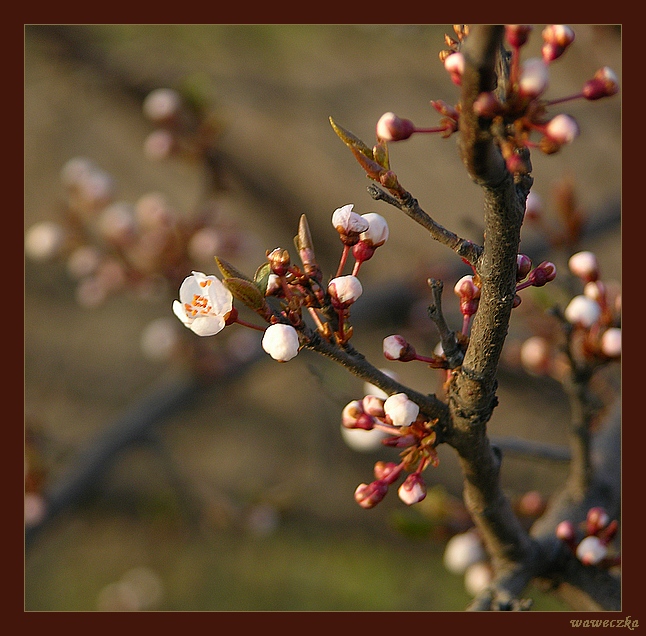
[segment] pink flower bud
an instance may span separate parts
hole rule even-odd
[[[384,481],[389,484],[396,480],[401,471],[401,466],[393,462],[377,461],[374,466],[374,474],[376,479]]]
[[[552,140],[560,145],[571,143],[579,134],[579,128],[577,122],[570,116],[564,114],[560,114],[556,116],[546,125],[545,130],[546,135]]]
[[[574,545],[576,538],[576,530],[574,525],[571,521],[565,520],[558,524],[555,531],[557,538],[569,544],[567,545]]]
[[[369,415],[380,418],[385,416],[384,406],[385,398],[375,395],[365,395],[362,401],[362,407],[364,412]]]
[[[542,32],[544,43],[541,50],[543,59],[546,63],[550,63],[560,57],[574,40],[575,35],[573,30],[569,27],[565,25],[548,25]]]
[[[526,43],[533,28],[532,25],[523,25],[513,24],[511,25],[505,25],[505,35],[508,42],[512,47],[517,48],[521,47]]]
[[[590,535],[596,535],[607,526],[610,521],[610,518],[605,509],[599,506],[597,506],[590,509],[589,510],[586,517],[586,532]]]
[[[454,84],[459,85],[461,84],[461,78],[464,71],[464,56],[459,52],[454,52],[449,54],[444,61],[445,68],[449,73]]]
[[[603,67],[597,71],[592,79],[585,83],[582,91],[585,98],[589,100],[596,100],[607,96],[611,96],[615,94],[619,91],[619,86],[617,77],[613,71],[608,67]]]
[[[607,556],[608,550],[605,544],[596,536],[588,536],[581,541],[576,550],[576,557],[585,565],[595,565],[599,563]]]
[[[523,280],[530,273],[532,265],[531,259],[527,256],[523,254],[518,254],[517,259],[517,275],[516,277],[518,282]]]
[[[367,230],[369,226],[368,220],[364,219],[358,214],[352,211],[354,204],[348,204],[335,210],[332,216],[332,223],[336,230],[341,234],[347,234],[354,233],[359,234]]]
[[[491,118],[502,112],[502,106],[493,92],[484,92],[479,94],[474,102],[473,107],[475,114],[480,117]]]
[[[602,352],[609,357],[619,357],[621,354],[621,329],[613,327],[606,330],[601,337],[600,347]]]
[[[520,351],[520,358],[523,368],[529,373],[535,375],[544,375],[548,373],[551,365],[551,348],[549,342],[544,338],[540,336],[534,336],[527,339],[522,345]]]
[[[262,347],[271,357],[280,362],[286,362],[293,358],[298,354],[299,346],[299,341],[298,334],[292,325],[277,323],[269,326],[265,331],[262,340]]]
[[[528,279],[533,286],[540,287],[555,279],[556,275],[556,267],[552,262],[544,261],[537,266],[529,275]]]
[[[585,328],[588,328],[598,320],[601,314],[601,309],[598,303],[582,295],[574,297],[567,306],[564,313],[566,320],[572,324]]]
[[[377,480],[369,484],[360,484],[355,491],[354,496],[356,502],[362,507],[366,509],[371,509],[381,501],[386,495],[388,490],[388,486],[383,480]]]
[[[362,402],[363,401],[355,400],[345,406],[342,412],[342,424],[345,428],[352,429],[372,430],[374,426],[374,418],[364,412]]]
[[[480,288],[475,285],[473,275],[465,275],[458,281],[454,287],[454,293],[462,299],[475,299],[480,297]]]
[[[402,119],[390,111],[380,117],[376,126],[376,133],[378,138],[388,141],[398,141],[408,139],[415,131],[415,125],[410,119]]]
[[[549,80],[549,73],[547,65],[541,58],[530,58],[524,62],[522,66],[519,81],[519,90],[522,96],[532,99],[538,97],[546,90]]]
[[[177,148],[177,142],[175,137],[170,131],[159,129],[152,132],[145,138],[143,147],[144,155],[149,159],[155,161],[161,161],[170,157]]]
[[[384,409],[385,413],[390,419],[394,426],[400,427],[407,426],[416,420],[419,413],[419,406],[415,403],[411,401],[405,393],[399,393],[391,396],[384,402]]]
[[[405,480],[398,489],[398,495],[401,500],[409,506],[417,503],[423,500],[426,496],[426,486],[421,476],[416,473],[411,473]]]
[[[401,335],[392,335],[387,337],[383,341],[383,353],[386,358],[390,360],[410,361],[415,359],[416,351]]]
[[[584,296],[599,303],[601,305],[605,305],[606,295],[607,291],[604,283],[598,280],[594,281],[591,281],[585,284],[583,292]]]
[[[589,251],[581,251],[571,256],[568,262],[568,266],[572,274],[580,278],[585,282],[596,281],[599,276],[599,266],[597,258],[595,254]]]
[[[328,292],[335,303],[344,308],[349,306],[357,300],[362,295],[362,286],[358,278],[352,275],[347,275],[334,278],[330,282],[328,288]]]

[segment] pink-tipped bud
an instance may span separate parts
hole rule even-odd
[[[362,402],[358,400],[354,400],[347,404],[342,411],[342,424],[345,428],[352,429],[358,428],[366,430],[372,430],[374,423],[373,417],[366,415],[363,409]]]
[[[603,67],[595,73],[592,79],[585,83],[582,91],[585,98],[589,100],[595,100],[616,94],[619,90],[618,80],[616,74],[608,67]]]
[[[619,328],[613,327],[606,330],[601,337],[600,346],[602,353],[609,357],[614,358],[621,356],[621,329]]]
[[[354,496],[356,502],[365,509],[371,509],[381,501],[386,496],[388,489],[388,484],[382,480],[377,480],[369,484],[360,484],[355,491]]]
[[[610,518],[605,509],[599,506],[589,509],[586,518],[586,531],[588,535],[596,535],[607,526],[610,521]]]
[[[563,145],[573,142],[579,133],[579,128],[575,119],[565,114],[559,114],[552,119],[545,127],[545,133],[549,139],[559,145]]]
[[[540,287],[552,281],[556,276],[556,267],[552,262],[544,261],[535,268],[529,275],[528,280],[531,282],[532,286]]]
[[[494,93],[490,92],[483,92],[478,95],[473,105],[473,110],[477,116],[491,119],[502,112],[503,108],[501,104],[496,97]]]
[[[408,398],[405,393],[399,393],[388,397],[384,404],[384,409],[385,413],[390,419],[393,425],[399,427],[407,426],[416,420],[419,413],[419,406]]]
[[[607,556],[608,550],[606,545],[596,536],[588,536],[581,541],[576,550],[576,557],[585,565],[595,565],[599,563]]]
[[[517,259],[517,273],[516,278],[518,283],[519,282],[526,278],[530,272],[532,267],[532,261],[527,255],[523,254],[518,254]]]
[[[172,121],[178,116],[182,106],[182,99],[179,93],[173,89],[162,88],[154,90],[148,94],[143,103],[143,111],[145,116],[153,122],[159,124],[167,123]]]
[[[535,375],[544,375],[549,372],[551,365],[551,348],[549,342],[544,338],[540,336],[534,336],[529,338],[521,345],[520,354],[520,360],[523,367],[528,373]]]
[[[385,399],[379,396],[370,394],[365,396],[362,401],[362,406],[364,413],[377,418],[381,418],[385,417],[384,405]]]
[[[401,471],[401,464],[397,464],[393,462],[377,461],[374,466],[374,474],[376,479],[383,481],[389,484],[397,479]]]
[[[517,48],[521,47],[526,43],[533,28],[532,25],[523,25],[513,24],[511,25],[505,25],[505,35],[508,42],[512,47]]]
[[[334,278],[330,282],[328,286],[328,291],[334,304],[339,308],[347,308],[357,300],[361,295],[363,290],[360,282],[358,278],[352,275],[347,275]]]
[[[601,314],[601,308],[597,302],[582,295],[574,297],[570,302],[564,311],[564,315],[567,321],[574,325],[584,328],[588,328],[598,320]]]
[[[519,81],[519,91],[522,96],[532,99],[538,97],[546,90],[549,80],[549,73],[547,65],[541,58],[530,58],[524,62],[522,66]]]
[[[454,84],[459,85],[461,84],[461,78],[464,71],[465,62],[462,53],[458,52],[454,52],[448,55],[444,61],[444,66],[451,78]]]
[[[416,473],[411,473],[405,480],[398,489],[398,496],[404,503],[410,506],[422,501],[426,496],[427,492],[425,483],[420,475]]]
[[[576,531],[575,525],[570,520],[566,520],[559,523],[556,528],[555,533],[557,538],[566,543],[573,552],[575,551],[577,546]]]
[[[387,337],[383,341],[383,353],[386,358],[390,360],[398,360],[404,362],[414,360],[416,357],[416,352],[412,345],[405,340],[401,335],[392,335]]]
[[[569,27],[565,25],[548,25],[542,32],[544,43],[541,50],[543,59],[547,64],[559,58],[574,40],[575,36],[574,31]]]
[[[587,251],[581,251],[571,256],[568,262],[568,267],[573,274],[586,282],[596,281],[599,276],[599,266],[597,258],[593,252]]]
[[[461,298],[468,299],[475,299],[480,297],[480,288],[475,285],[473,275],[465,275],[458,281],[454,287],[454,293]]]
[[[416,128],[414,124],[411,120],[401,118],[391,112],[387,112],[381,116],[376,125],[376,133],[378,138],[388,141],[398,141],[408,139],[414,133]]]

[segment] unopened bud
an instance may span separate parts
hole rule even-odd
[[[541,50],[543,59],[547,64],[559,58],[565,51],[570,44],[574,41],[575,35],[573,30],[569,27],[565,25],[548,25],[542,32],[544,43]]]
[[[417,503],[421,501],[425,498],[427,493],[425,484],[421,476],[416,473],[411,473],[405,480],[398,489],[398,495],[401,500],[409,506]]]
[[[182,99],[178,92],[172,89],[164,88],[159,88],[148,94],[143,103],[143,111],[146,117],[157,124],[167,123],[175,119],[179,114],[182,104]]]
[[[393,335],[386,337],[383,341],[383,353],[386,358],[390,360],[409,361],[415,359],[416,355],[415,349],[400,335]]]
[[[454,84],[459,85],[461,84],[461,78],[464,71],[465,62],[462,53],[458,52],[454,52],[449,54],[444,61],[444,66],[451,78]]]
[[[271,267],[273,273],[279,276],[285,275],[287,273],[290,263],[290,256],[288,251],[281,248],[276,248],[270,252],[268,251],[266,255]]]
[[[24,249],[27,256],[33,260],[44,261],[49,260],[55,257],[59,254],[65,239],[65,232],[61,225],[55,222],[43,221],[32,226],[26,231]]]
[[[328,286],[328,291],[334,303],[343,308],[347,307],[354,303],[361,295],[363,290],[360,282],[358,278],[352,275],[347,275],[334,278],[330,282]]]
[[[523,25],[513,24],[511,25],[505,25],[505,35],[508,42],[512,47],[517,48],[521,47],[526,43],[533,28],[532,25]]]
[[[262,340],[262,347],[271,357],[280,362],[286,362],[294,357],[298,354],[299,346],[298,332],[290,325],[277,323],[269,326],[265,331]]]
[[[447,543],[444,551],[443,560],[443,564],[448,571],[454,574],[463,574],[467,568],[475,563],[486,560],[487,556],[481,541],[477,534],[473,531],[468,531],[453,536]]]
[[[478,95],[473,105],[473,110],[477,116],[491,119],[502,112],[502,106],[493,92],[483,92]]]
[[[586,517],[586,530],[588,535],[596,535],[610,523],[610,518],[605,509],[601,507],[597,506],[590,509],[589,510]]]
[[[473,275],[465,275],[458,281],[454,287],[454,293],[462,299],[475,299],[480,297],[480,288],[475,285]]]
[[[523,368],[529,373],[535,375],[543,375],[549,372],[551,361],[551,349],[548,341],[544,338],[540,336],[534,336],[527,339],[522,345],[520,351],[520,358]]]
[[[621,329],[619,328],[613,327],[606,330],[602,335],[600,345],[601,350],[606,356],[614,358],[621,356]]]
[[[385,398],[375,395],[370,394],[365,396],[362,401],[362,408],[365,413],[374,417],[384,417],[385,415],[384,406]]]
[[[374,474],[376,479],[384,481],[389,484],[396,480],[401,471],[401,466],[393,462],[377,461],[374,466]]]
[[[568,262],[568,266],[572,274],[580,278],[585,282],[597,281],[599,274],[599,266],[597,258],[595,254],[589,251],[581,251],[571,256]]]
[[[585,83],[582,91],[585,98],[589,100],[595,100],[616,94],[619,90],[619,86],[617,77],[610,67],[603,67],[597,71],[592,79]]]
[[[345,406],[342,412],[342,424],[345,428],[352,429],[356,429],[371,430],[374,426],[374,418],[364,412],[362,402],[358,400],[354,400]]]
[[[560,145],[571,143],[579,134],[579,128],[577,122],[570,116],[563,114],[559,114],[552,119],[545,127],[545,132],[548,137],[555,142]]]
[[[563,541],[572,546],[576,540],[576,530],[574,524],[570,521],[566,520],[559,523],[556,528],[555,533],[558,538]]]
[[[398,141],[408,139],[415,131],[415,125],[411,120],[401,118],[392,112],[388,112],[380,117],[376,126],[376,133],[378,138],[388,141]]]
[[[529,275],[528,279],[533,286],[540,287],[555,279],[556,275],[556,267],[552,262],[544,261],[535,268]]]
[[[377,480],[369,484],[360,484],[355,491],[354,496],[356,502],[362,507],[366,509],[371,509],[381,501],[386,495],[388,490],[388,486],[383,480]]]
[[[340,235],[343,242],[349,245],[354,245],[359,239],[359,235],[368,229],[369,225],[368,221],[358,214],[352,211],[354,204],[348,204],[335,210],[332,216],[332,224]]]
[[[518,282],[522,281],[530,273],[532,265],[532,261],[527,255],[523,254],[517,254],[517,273],[516,278]]]
[[[389,229],[386,219],[382,216],[376,213],[368,213],[360,216],[369,223],[368,228],[360,234],[360,240],[370,242],[374,247],[378,247],[382,245],[388,240],[389,234]]]
[[[538,97],[546,90],[549,80],[549,73],[547,65],[541,58],[530,58],[523,63],[519,80],[519,92],[525,97],[532,99]]]
[[[399,393],[391,396],[384,402],[384,410],[386,414],[390,419],[394,426],[400,427],[407,426],[416,420],[419,413],[419,406],[408,398],[405,393]]]

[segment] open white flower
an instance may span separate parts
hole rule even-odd
[[[286,362],[297,355],[299,348],[299,343],[298,334],[292,325],[277,323],[266,328],[262,341],[262,347],[271,357],[280,362]]]
[[[218,278],[214,276],[208,276],[200,272],[193,271],[191,275],[184,280],[179,291],[180,300],[173,303],[173,311],[186,327],[201,336],[215,335],[225,327],[226,321],[233,308],[233,296]]]

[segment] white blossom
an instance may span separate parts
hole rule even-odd
[[[293,326],[280,323],[276,323],[266,328],[262,340],[262,347],[271,357],[280,362],[286,362],[293,358],[298,354],[299,346],[298,334]]]
[[[362,293],[362,286],[358,278],[352,275],[346,275],[344,276],[336,277],[330,281],[328,288],[329,293],[340,303],[344,305],[350,304],[356,301]]]
[[[443,564],[448,571],[454,574],[464,574],[468,567],[478,562],[486,560],[487,556],[481,541],[477,534],[471,530],[467,532],[456,534],[447,542],[444,552],[443,559]]]
[[[183,324],[200,336],[206,336],[215,335],[223,329],[227,318],[233,307],[233,296],[218,278],[194,271],[191,275],[184,280],[179,291],[180,300],[173,303],[173,311]]]
[[[549,79],[549,73],[547,64],[540,58],[530,58],[523,63],[519,81],[519,88],[521,93],[528,97],[536,97],[542,94],[546,90]]]
[[[577,122],[571,117],[565,114],[558,114],[546,125],[545,131],[548,136],[555,141],[561,144],[571,143],[579,134],[579,128]]]
[[[65,240],[65,231],[59,224],[54,222],[45,221],[36,224],[29,228],[25,236],[25,244],[24,246],[26,255],[34,260],[48,260],[57,256]]]
[[[583,295],[578,295],[572,299],[566,308],[564,313],[566,320],[572,324],[580,325],[585,328],[590,327],[600,317],[601,309],[597,302]]]
[[[416,420],[419,413],[419,406],[408,398],[405,393],[397,393],[387,398],[384,404],[384,410],[387,416],[389,416],[394,426],[400,427],[409,425]]]
[[[601,349],[604,354],[610,357],[618,357],[621,353],[621,329],[614,327],[606,330],[601,337]]]
[[[576,551],[576,555],[579,560],[586,565],[596,565],[606,556],[608,551],[606,545],[596,536],[587,536],[579,544]]]

